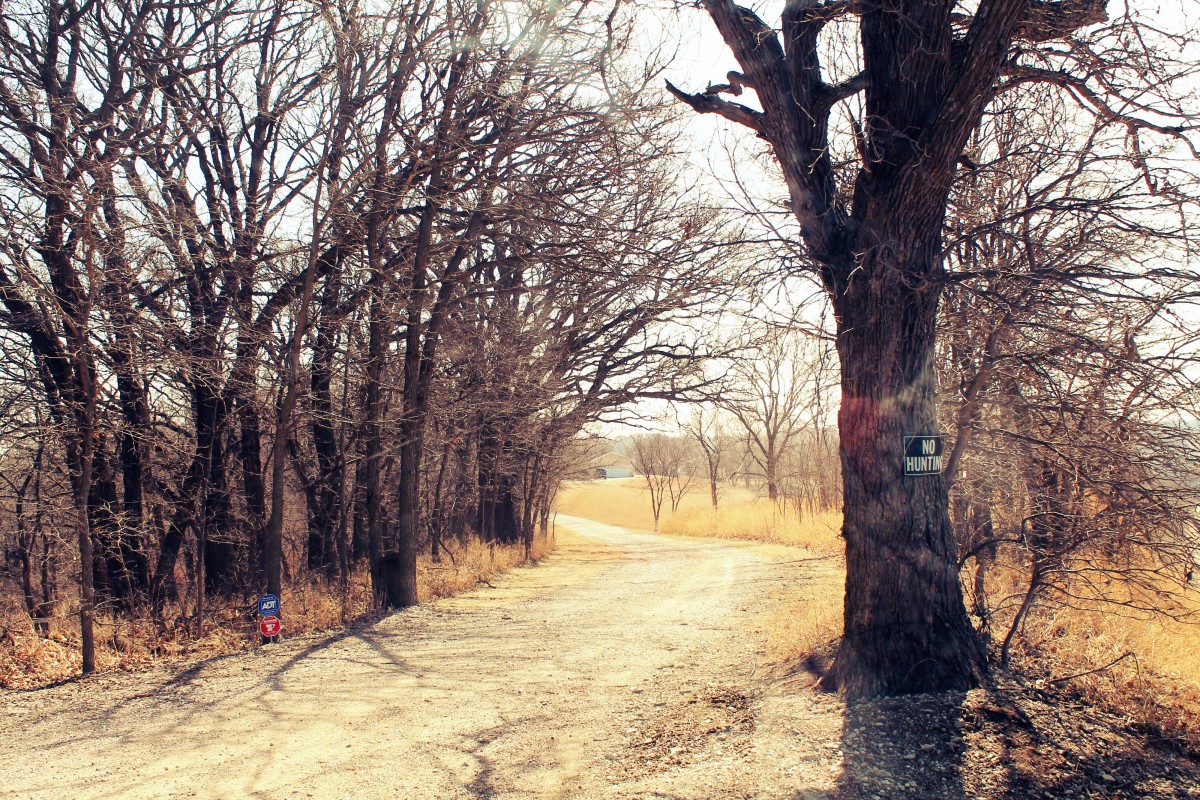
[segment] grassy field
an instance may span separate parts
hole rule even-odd
[[[669,501],[664,505],[658,528],[661,533],[766,541],[805,547],[823,555],[834,555],[843,551],[839,535],[840,513],[823,513],[801,517],[783,512],[774,504],[750,490],[739,486],[721,486],[718,509],[712,509],[707,485],[700,485],[685,495],[675,513],[670,512]],[[612,480],[579,482],[567,485],[560,494],[555,508],[560,512],[633,529],[654,530],[654,522],[647,485],[642,477]]]

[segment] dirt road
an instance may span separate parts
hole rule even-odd
[[[833,790],[840,767],[839,717],[819,708],[786,710],[787,720],[766,718],[754,691],[762,684],[763,636],[756,628],[776,588],[806,577],[796,549],[638,534],[582,520],[560,520],[560,548],[540,566],[512,571],[492,587],[390,616],[370,628],[210,661],[179,675],[112,675],[47,690],[0,696],[0,796],[26,798],[342,798],[623,798],[820,797]]]
[[[310,638],[202,663],[183,673],[108,674],[38,692],[0,692],[0,798],[291,798],[709,800],[754,798],[788,800],[1026,800],[1030,798],[1166,798],[1190,800],[1200,796],[1200,765],[1136,734],[1121,718],[1023,689],[920,695],[847,705],[806,688],[803,680],[764,673],[762,621],[772,618],[772,600],[785,590],[793,600],[839,590],[837,565],[779,546],[667,538],[571,519],[572,533],[560,529],[560,549],[540,566],[515,570],[489,588],[390,616],[377,624],[331,637]]]

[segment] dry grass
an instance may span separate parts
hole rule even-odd
[[[773,598],[772,611],[762,624],[767,637],[768,662],[789,671],[799,667],[812,667],[818,671],[822,671],[843,629],[843,599],[844,573],[839,567],[831,570],[826,580],[804,583],[786,590]]]
[[[230,607],[206,609],[206,624],[203,636],[197,636],[183,623],[160,625],[145,617],[131,617],[100,611],[94,621],[97,670],[102,672],[115,670],[134,671],[165,661],[193,660],[249,648],[254,624],[246,613]],[[49,637],[36,636],[27,619],[8,619],[7,636],[0,643],[0,688],[27,689],[54,684],[78,675],[81,668],[77,609],[71,609],[71,614],[52,617]]]
[[[196,637],[190,618],[186,621],[178,608],[168,610],[165,618],[176,621],[160,625],[149,619],[100,612],[95,625],[97,670],[140,670],[164,662],[189,662],[258,646],[257,617],[251,600],[242,604],[206,607],[204,635]],[[64,608],[52,622],[49,637],[37,636],[22,608],[12,602],[0,609],[0,688],[25,689],[54,684],[78,675],[81,667],[76,609]],[[344,585],[319,579],[287,586],[283,594],[285,637],[338,628],[373,614],[368,572],[361,570]],[[448,554],[436,565],[426,552],[418,560],[418,592],[422,602],[470,589],[525,560],[523,545],[499,546],[472,541],[465,545],[451,544],[453,558]],[[544,536],[536,538],[532,554],[536,561],[552,548]]]
[[[428,554],[422,555],[418,565],[418,593],[422,602],[437,598],[451,596],[459,592],[470,589],[500,573],[525,562],[523,545],[505,546],[483,543],[472,539],[465,545],[452,544],[449,554],[444,554],[441,563],[434,564]],[[539,536],[534,539],[531,556],[535,562],[554,549],[547,537]]]
[[[1191,748],[1200,747],[1200,626],[1166,619],[1131,619],[1110,613],[1057,610],[1034,614],[1025,626],[1018,672],[1075,692],[1147,729]],[[665,533],[765,541],[801,546],[821,555],[836,556],[844,551],[838,533],[840,518],[835,513],[802,519],[776,511],[770,503],[741,488],[728,491],[714,514],[704,493],[688,495],[676,515],[667,515],[659,527]],[[783,668],[825,665],[842,630],[844,571],[839,558],[814,563],[813,580],[802,582],[772,598],[772,612],[760,622],[768,638],[770,662]],[[583,483],[572,486],[558,505],[562,512],[623,526],[649,530],[653,524],[648,492],[641,478]],[[1022,590],[1022,575],[994,573],[992,592],[997,595]],[[1051,682],[1106,666],[1115,659],[1122,659],[1109,668],[1057,684]],[[1193,608],[1200,612],[1199,594],[1192,596]]]
[[[654,530],[654,522],[649,491],[643,478],[636,478],[573,482],[564,485],[555,502],[555,508],[562,513],[638,530]],[[705,496],[696,491],[686,495],[681,502],[681,508],[692,508],[708,502]],[[664,518],[670,516],[669,506],[664,503]]]
[[[1013,660],[1017,671],[1046,686],[1069,692],[1121,716],[1139,728],[1195,752],[1200,752],[1200,624],[1164,618],[1132,618],[1110,610],[1084,610],[1044,606],[1030,615],[1017,642]],[[1192,592],[1184,600],[1195,610],[1200,610],[1200,593]],[[1003,618],[997,636],[1007,630]]]
[[[822,555],[839,555],[844,550],[839,535],[841,514],[828,512],[800,517],[741,487],[722,486],[718,509],[712,509],[706,485],[696,487],[684,497],[675,514],[665,504],[659,526],[660,533],[772,542],[804,547]],[[625,479],[575,483],[565,487],[555,507],[563,513],[634,529],[653,530],[654,524],[649,491],[643,478]]]
[[[661,529],[663,533],[696,536],[703,536],[771,542],[803,547],[821,555],[837,555],[845,551],[840,538],[841,514],[836,512],[823,512],[802,517],[790,512],[782,511],[766,499],[752,499],[733,503],[727,503],[715,510],[710,507],[688,510],[682,509],[663,523]]]

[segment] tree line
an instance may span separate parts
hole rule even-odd
[[[625,448],[636,471],[645,478],[656,527],[664,507],[675,513],[684,494],[704,488],[712,508],[718,509],[725,484],[740,484],[755,490],[779,509],[800,516],[841,509],[841,487],[836,438],[832,420],[836,375],[830,343],[778,321],[766,325],[746,322],[736,329],[726,354],[710,363],[707,371],[714,376],[696,401],[675,406],[676,431],[635,434]]]
[[[58,534],[71,532],[77,551],[83,670],[94,669],[92,624],[97,605],[163,617],[184,613],[188,589],[202,620],[205,593],[235,598],[282,589],[285,570],[343,581],[364,562],[380,607],[415,604],[417,548],[429,547],[436,558],[458,536],[526,545],[543,525],[574,436],[586,423],[637,397],[704,381],[692,365],[704,346],[694,329],[664,322],[708,315],[740,278],[717,243],[731,235],[717,212],[671,180],[681,170],[670,114],[644,91],[657,70],[630,58],[630,21],[614,10],[540,3],[217,0],[191,3],[48,1],[4,3],[0,21],[0,307],[5,478],[13,501],[23,588],[30,616],[44,621],[61,591],[51,574]],[[288,513],[303,513],[304,534],[284,559]]]
[[[702,361],[740,350],[704,333],[726,303],[755,304],[745,238],[685,181],[687,154],[673,111],[653,99],[662,70],[635,49],[635,20],[625,7],[494,0],[95,2],[22,1],[0,6],[0,387],[3,481],[26,608],[40,626],[64,599],[62,537],[74,541],[85,671],[90,670],[94,608],[202,620],[206,593],[241,599],[303,575],[343,581],[365,564],[378,606],[414,604],[418,547],[438,558],[464,536],[530,547],[585,426],[638,398],[717,400],[772,500],[794,493],[843,508],[847,558],[846,626],[833,676],[849,696],[974,686],[987,678],[986,643],[995,632],[1003,659],[1022,620],[1041,602],[1171,612],[1166,581],[1187,582],[1196,540],[1194,269],[1197,39],[1092,0],[891,1],[877,4],[789,0],[770,18],[725,0],[699,2],[743,69],[694,94],[667,84],[678,105],[742,125],[779,169],[782,195],[760,214],[785,250],[779,272],[812,277],[829,299],[840,390],[836,466],[823,393],[829,352],[801,358],[799,339],[777,330],[745,343],[720,381]],[[947,433],[944,475],[912,479],[900,470],[905,435]],[[716,504],[721,427],[699,413],[687,423]],[[997,564],[1026,576],[1020,592],[990,597],[987,578]],[[799,442],[821,458],[816,475],[788,463]]]

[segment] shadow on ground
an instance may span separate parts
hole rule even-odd
[[[906,797],[927,800],[1028,800],[1032,798],[1158,798],[1176,800],[1200,797],[1200,763],[1129,729],[1121,720],[1089,706],[1067,704],[1020,687],[892,698],[855,703],[845,708],[842,738],[843,770],[837,785],[837,800],[899,800]]]
[[[966,797],[962,776],[963,739],[960,730],[964,693],[949,693],[859,702],[846,707],[842,735],[843,771],[838,784],[838,796],[847,800],[867,798],[933,797],[960,800]]]

